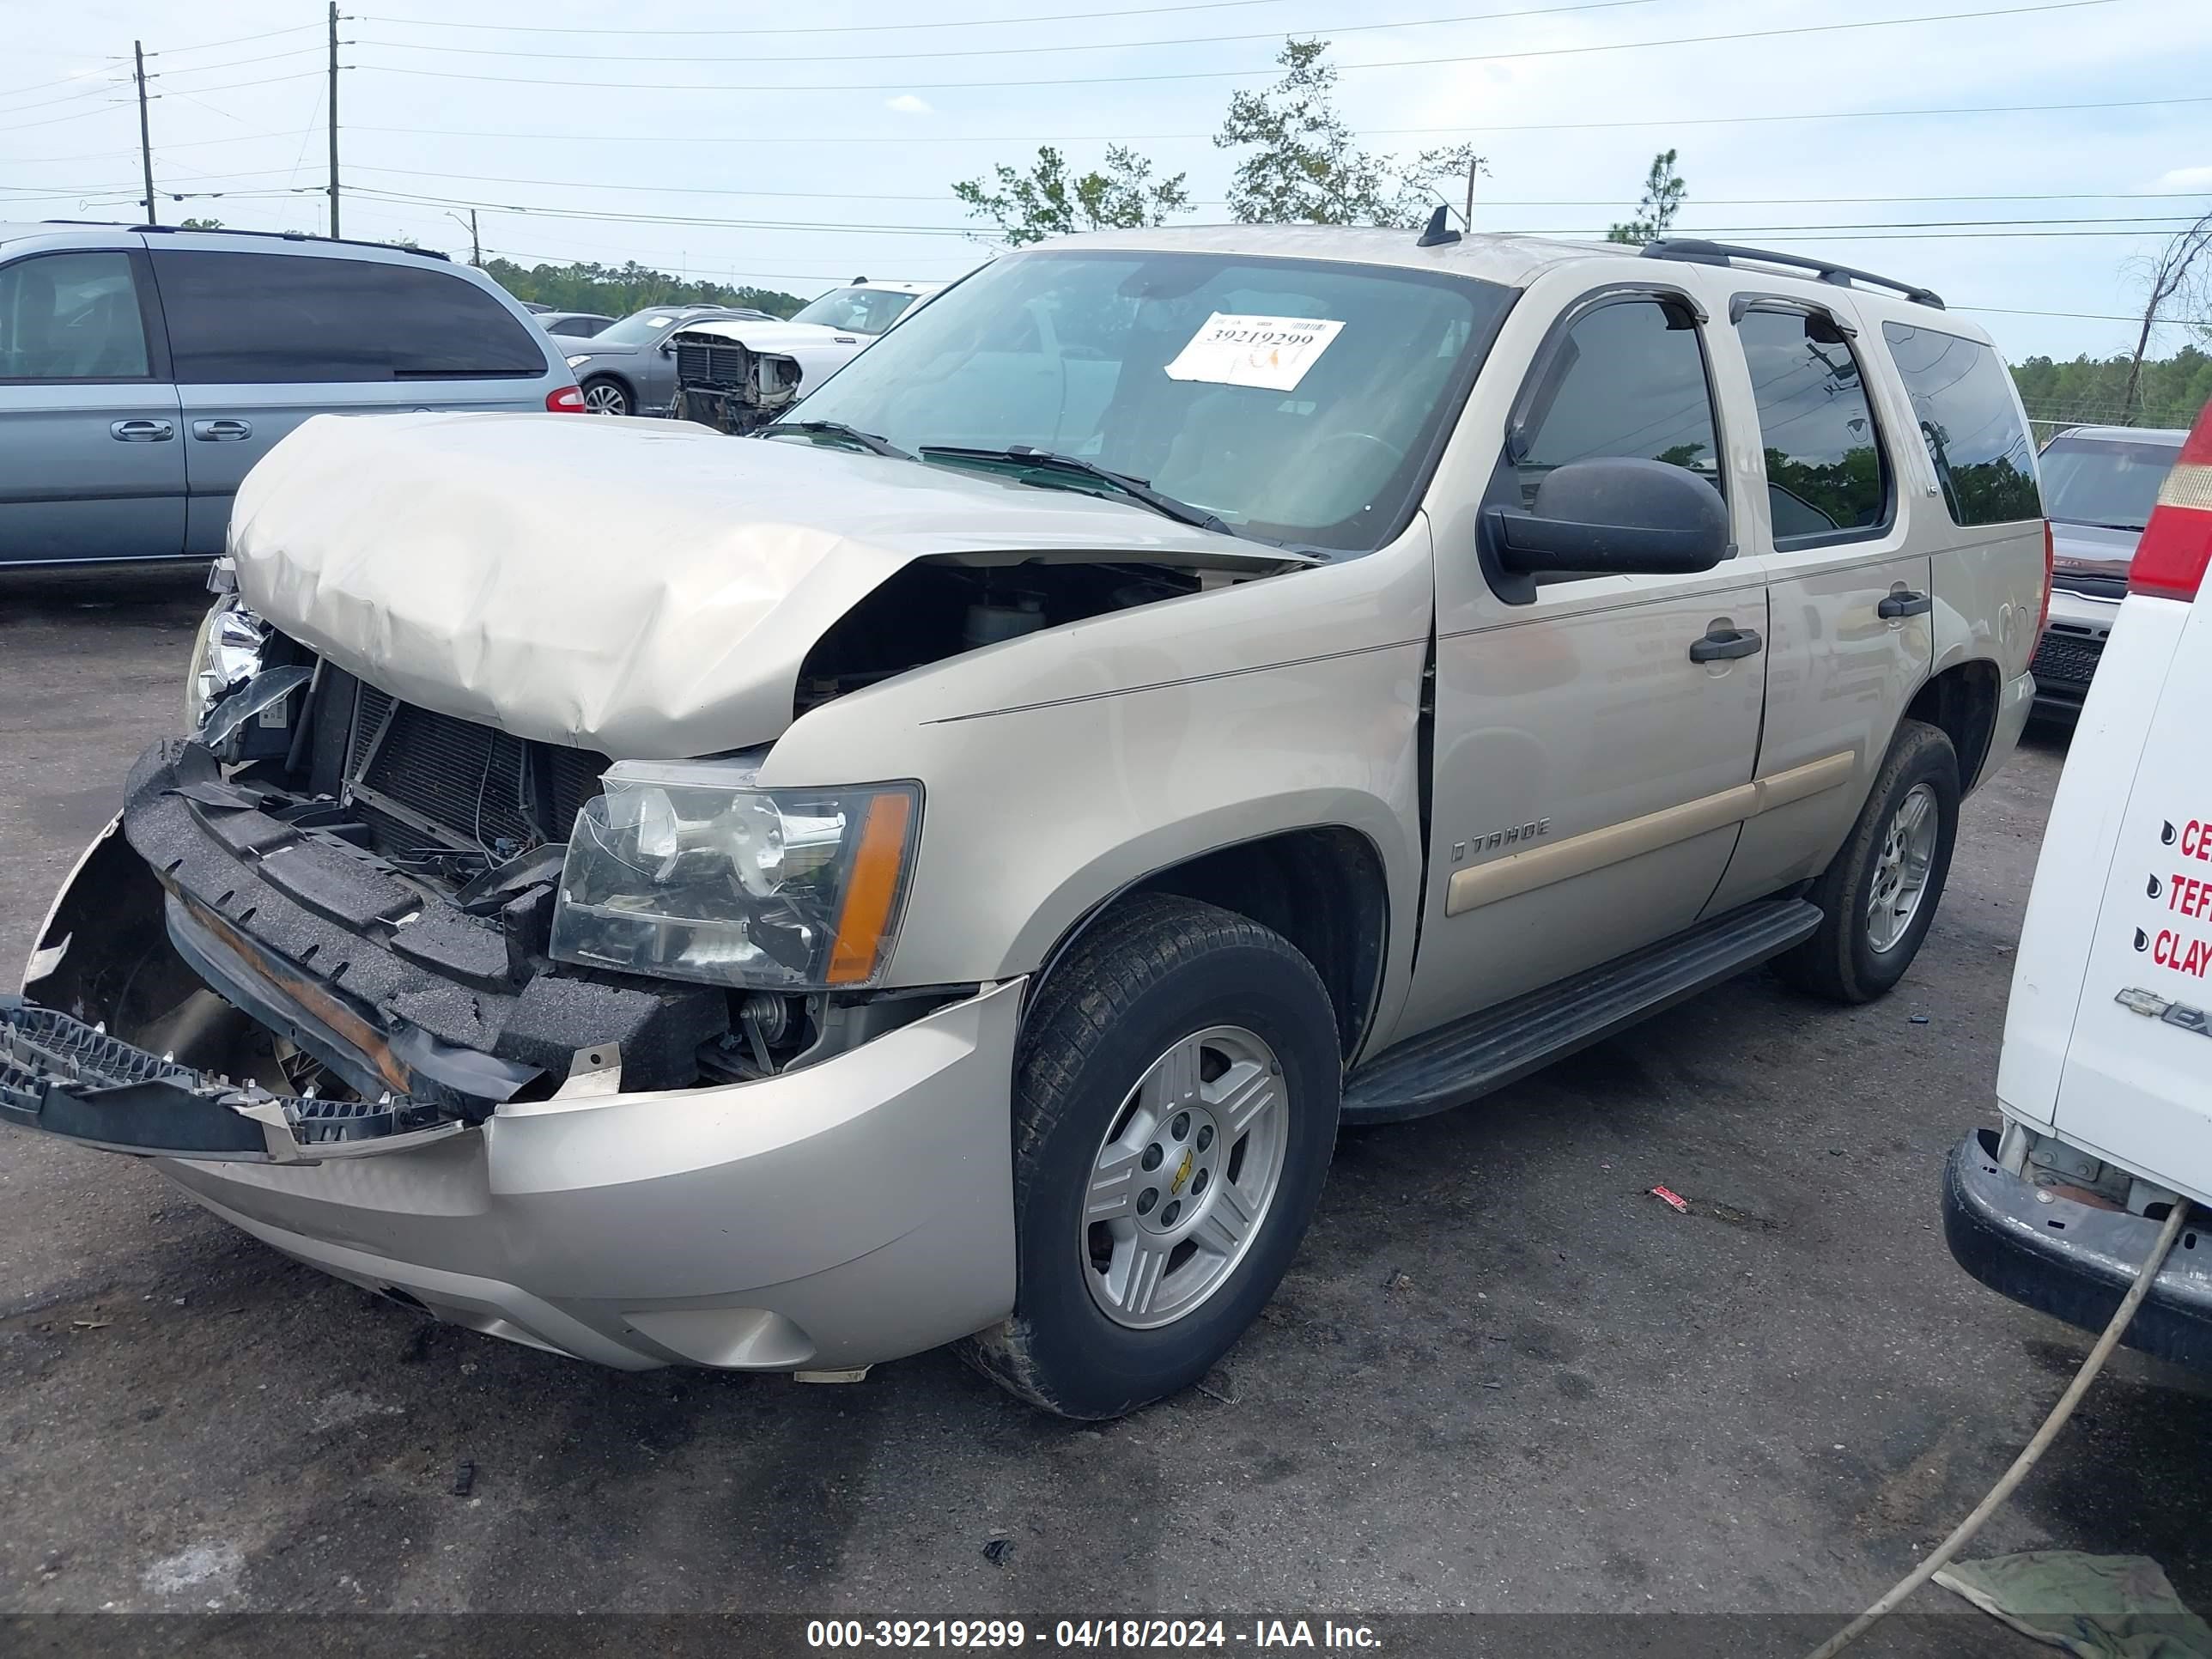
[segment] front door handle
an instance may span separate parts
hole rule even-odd
[[[1894,620],[1926,614],[1932,611],[1932,599],[1928,594],[1901,589],[1893,590],[1878,604],[1877,616],[1885,620]]]
[[[192,422],[192,434],[196,439],[212,441],[234,441],[251,438],[252,428],[251,423],[246,420],[235,418],[216,418]]]
[[[1694,663],[1705,663],[1751,657],[1762,650],[1764,642],[1759,634],[1753,630],[1716,627],[1691,645],[1688,656]]]
[[[150,442],[167,441],[173,437],[175,429],[173,422],[164,419],[137,418],[115,421],[111,425],[112,436],[116,440],[129,442]]]

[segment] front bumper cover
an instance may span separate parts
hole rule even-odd
[[[2162,1223],[2129,1212],[2105,1210],[2038,1188],[1998,1165],[1995,1130],[1970,1133],[1946,1162],[1942,1207],[1946,1240],[1956,1261],[1979,1282],[2019,1302],[2088,1331],[2103,1330],[2156,1242]],[[2124,1345],[2195,1368],[2212,1368],[2212,1231],[2185,1230],[2123,1337]]]
[[[485,1103],[463,1118],[451,1102],[409,1094],[341,1103],[284,1099],[181,1065],[103,1031],[112,986],[94,969],[105,942],[163,930],[161,911],[219,875],[206,908],[272,950],[336,924],[270,879],[267,859],[223,866],[211,842],[254,813],[181,817],[185,799],[158,788],[139,797],[179,832],[160,886],[112,828],[80,863],[40,938],[26,999],[8,999],[0,1024],[0,1120],[108,1150],[143,1154],[204,1206],[274,1247],[346,1279],[487,1334],[626,1369],[684,1363],[764,1372],[864,1365],[922,1351],[996,1323],[1012,1310],[1015,1267],[1008,1104],[1024,980],[1003,981],[813,1065],[755,1081],[706,1087],[639,1088],[627,1073],[543,1100]],[[326,976],[357,996],[412,964],[356,934],[348,971]],[[293,872],[283,881],[324,898]]]

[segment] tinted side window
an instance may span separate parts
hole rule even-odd
[[[1743,315],[1738,330],[1750,373],[1760,433],[1774,540],[1782,547],[1879,529],[1889,518],[1887,471],[1859,365],[1846,339],[1827,319],[1797,312],[1753,309]]]
[[[157,249],[151,257],[167,315],[176,379],[185,384],[289,383],[532,377],[545,372],[545,356],[529,330],[490,297],[459,276],[434,269],[313,256]]]
[[[1572,324],[1542,369],[1515,459],[1525,507],[1533,507],[1537,487],[1553,467],[1598,455],[1641,457],[1680,465],[1722,489],[1713,404],[1696,324],[1686,310],[1654,299],[1604,304]]]
[[[145,379],[150,375],[147,343],[128,254],[118,252],[85,252],[34,256],[0,268],[0,380],[42,381]]]
[[[2010,522],[2042,516],[2033,449],[2018,416],[2007,370],[1992,349],[1977,342],[1889,321],[1882,331],[1906,386],[1954,523],[1964,526]]]

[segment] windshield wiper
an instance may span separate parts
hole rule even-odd
[[[1179,523],[1231,535],[1238,533],[1217,514],[1153,489],[1146,481],[1108,469],[1083,458],[1017,444],[1002,449],[925,444],[920,450],[921,458],[1001,462],[1103,483],[1121,496]]]
[[[759,428],[757,435],[769,438],[791,433],[811,436],[823,436],[846,440],[869,453],[913,461],[918,457],[878,435],[863,432],[844,422],[830,420],[812,419],[778,422]]]

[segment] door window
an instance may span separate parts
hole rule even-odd
[[[2042,516],[2033,447],[2021,419],[2008,374],[1993,350],[1981,343],[1923,328],[1886,321],[1883,334],[1911,397],[1922,435],[1931,455],[1952,519],[1961,526],[2012,522]]]
[[[1774,542],[1778,548],[1807,547],[1880,534],[1890,519],[1889,473],[1858,362],[1845,336],[1825,316],[1791,310],[1753,309],[1744,314],[1737,329],[1749,369],[1759,424]]]
[[[1522,418],[1514,456],[1524,507],[1533,507],[1539,484],[1557,466],[1594,457],[1640,457],[1678,465],[1700,477],[1723,493],[1714,406],[1695,317],[1679,301],[1655,296],[1604,303],[1572,323],[1539,374],[1528,414]]]
[[[0,381],[129,380],[150,378],[149,351],[129,255],[120,251],[48,253],[0,267]]]
[[[306,255],[157,249],[151,257],[167,319],[176,380],[188,385],[344,382],[534,377],[545,372],[542,331],[529,328],[489,295],[462,277],[433,267]]]

